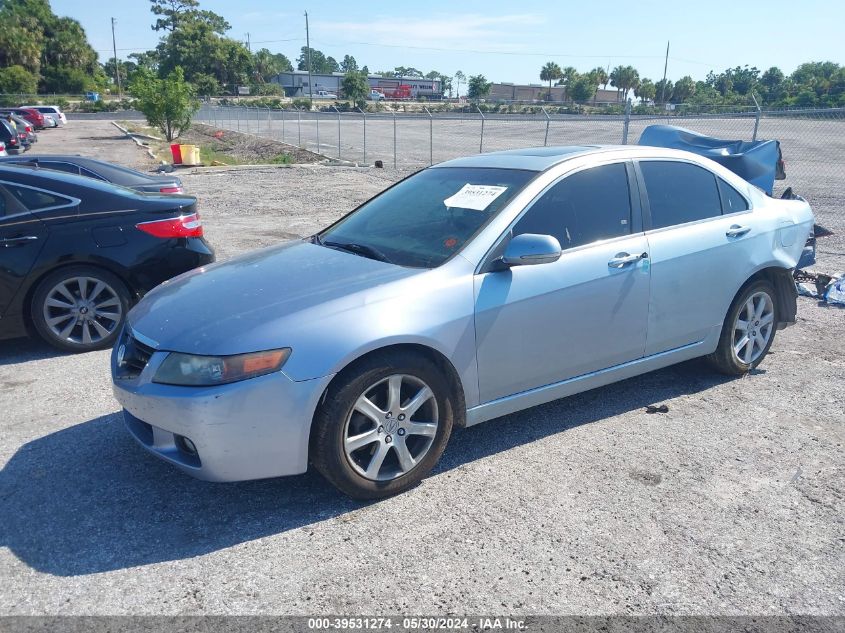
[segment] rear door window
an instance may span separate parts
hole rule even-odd
[[[722,208],[724,214],[734,213],[748,210],[748,204],[745,198],[735,189],[719,177],[718,185],[722,201]]]
[[[640,161],[639,166],[644,179],[651,213],[651,228],[656,229],[721,216],[722,206],[715,175],[703,168],[689,163],[670,161]]]
[[[529,233],[551,235],[557,238],[564,250],[602,240],[628,235],[631,231],[631,206],[626,166],[623,162],[586,169],[565,177],[555,184],[537,199],[514,227],[513,235]]]
[[[71,204],[73,202],[67,198],[42,190],[16,185],[4,184],[5,188],[26,208],[31,211],[35,211],[48,208]]]

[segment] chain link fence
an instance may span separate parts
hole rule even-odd
[[[539,146],[594,144],[637,144],[645,127],[655,124],[674,124],[714,137],[740,140],[773,139],[781,141],[788,179],[777,183],[776,196],[788,185],[811,202],[820,224],[840,235],[845,234],[845,195],[842,184],[845,179],[845,108],[770,110],[739,108],[729,112],[703,113],[674,112],[661,115],[571,115],[549,114],[544,110],[529,114],[485,114],[479,111],[436,113],[382,113],[288,110],[239,106],[215,106],[204,104],[196,119],[213,127],[273,139],[330,157],[365,165],[381,161],[385,167],[412,169],[475,153]]]

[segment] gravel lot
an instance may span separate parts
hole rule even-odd
[[[315,474],[240,484],[212,484],[196,481],[143,453],[124,431],[111,394],[107,351],[66,357],[32,340],[0,341],[0,614],[396,614],[401,613],[845,615],[845,527],[842,390],[845,367],[844,311],[801,298],[798,325],[778,333],[770,358],[753,375],[730,381],[694,361],[456,432],[436,472],[413,491],[378,503],[360,504],[341,497]],[[394,181],[402,172],[311,166],[183,173],[188,190],[198,195],[207,233],[221,259],[286,238],[309,233]],[[45,132],[37,150],[87,153],[137,166],[148,164],[145,154],[104,121],[72,121],[66,129]],[[667,403],[669,414],[645,414],[646,404]]]

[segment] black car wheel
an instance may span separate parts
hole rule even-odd
[[[64,351],[81,352],[108,348],[112,346],[119,333],[129,307],[130,295],[122,281],[107,271],[87,266],[73,266],[59,270],[44,278],[39,284],[33,296],[31,317],[34,325],[43,339],[53,346]]]
[[[335,385],[331,386],[324,403],[315,416],[311,448],[313,464],[332,484],[351,497],[359,499],[378,499],[402,492],[416,485],[437,463],[448,441],[453,424],[454,410],[452,391],[440,370],[424,357],[404,352],[375,355],[365,359],[343,374]]]

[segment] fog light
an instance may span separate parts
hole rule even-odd
[[[193,455],[197,455],[197,450],[195,444],[189,439],[183,436],[177,436],[177,445],[180,449],[189,454]]]

